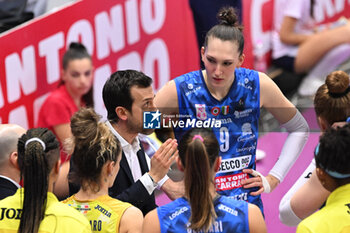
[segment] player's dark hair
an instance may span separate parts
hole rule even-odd
[[[45,128],[33,128],[35,129],[30,129],[18,140],[18,163],[21,173],[21,177],[23,180],[24,194],[23,203],[23,208],[18,231],[20,233],[37,233],[41,222],[44,217],[45,209],[46,211],[47,196],[50,172],[59,159],[59,144],[54,134],[49,130]],[[45,149],[39,141],[32,141],[26,144],[26,142],[33,138],[38,138],[44,143]]]
[[[239,20],[235,10],[233,7],[225,7],[221,9],[220,10],[217,16],[219,20],[219,23],[213,27],[207,32],[204,43],[204,48],[207,48],[209,38],[214,37],[212,38],[217,38],[223,41],[229,41],[236,42],[238,46],[238,48],[240,55],[242,55],[244,47],[243,27],[239,24]]]
[[[348,74],[343,71],[334,71],[329,74],[326,78],[325,84],[321,85],[316,92],[314,100],[314,104],[316,115],[324,119],[329,125],[329,127],[336,122],[345,121],[350,115],[350,78]]]
[[[94,191],[98,192],[100,189],[100,178],[103,165],[108,161],[112,161],[116,162],[118,157],[121,156],[121,147],[118,140],[104,123],[100,122],[101,116],[97,115],[93,109],[89,108],[82,108],[72,116],[70,124],[73,136],[71,141],[71,145],[74,149],[71,159],[76,169],[69,176],[70,180],[76,183],[80,183],[83,190],[86,190],[88,186]]]
[[[198,232],[202,230],[206,232],[212,224],[216,216],[213,201],[210,192],[210,186],[212,185],[213,181],[212,167],[216,159],[219,155],[219,145],[214,133],[208,129],[193,129],[186,132],[179,143],[179,155],[184,168],[185,195],[189,200],[191,208],[190,228]]]
[[[350,174],[350,125],[348,124],[343,127],[336,129],[330,128],[322,135],[320,139],[318,151],[315,155],[316,166],[322,168],[326,172],[332,171],[341,174]],[[339,186],[343,184],[345,179],[349,182],[350,178],[336,178],[332,177],[335,179]],[[329,173],[330,177],[333,175]]]
[[[86,47],[82,44],[78,42],[74,42],[70,43],[69,48],[65,53],[62,59],[62,66],[64,70],[66,70],[68,66],[69,63],[74,60],[88,58],[92,63],[92,59],[90,55],[87,51]],[[93,94],[93,86],[82,98],[87,107],[94,107]],[[61,79],[59,83],[59,86],[64,84],[64,81]]]
[[[152,83],[152,79],[143,73],[135,70],[121,70],[123,71],[118,71],[112,74],[105,84],[103,88],[103,98],[104,104],[107,110],[107,118],[111,121],[118,122],[119,118],[116,113],[115,109],[119,106],[126,108],[129,111],[131,111],[132,104],[134,100],[132,99],[131,92],[131,88],[135,86],[143,88],[149,87]]]

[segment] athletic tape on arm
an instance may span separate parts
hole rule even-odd
[[[265,193],[269,193],[271,192],[271,188],[269,183],[265,177],[266,176],[264,176],[259,172],[253,169],[252,168],[253,172],[254,173],[250,174],[256,177],[259,176],[261,177],[264,190]]]

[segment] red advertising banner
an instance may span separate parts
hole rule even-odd
[[[101,114],[105,114],[102,98],[102,88],[105,81],[113,71],[124,69],[134,69],[142,71],[154,79],[154,88],[157,90],[169,80],[181,74],[199,68],[198,50],[196,42],[192,17],[187,0],[98,0],[84,0],[75,3],[61,10],[34,20],[0,36],[0,123],[15,123],[27,128],[34,127],[36,122],[39,109],[46,97],[48,92],[56,87],[60,78],[61,66],[61,58],[66,49],[72,41],[81,41],[87,48],[93,59],[94,67],[94,96],[96,111]]]

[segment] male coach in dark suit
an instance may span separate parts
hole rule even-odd
[[[107,113],[108,122],[106,123],[110,129],[120,142],[123,149],[122,158],[120,164],[120,169],[118,173],[113,186],[110,190],[110,195],[116,198],[130,203],[137,207],[142,211],[144,215],[156,207],[154,193],[155,188],[161,187],[168,195],[172,200],[183,195],[183,190],[182,183],[176,183],[169,179],[166,175],[172,162],[177,154],[177,141],[169,138],[158,150],[150,160],[145,154],[138,138],[138,133],[148,134],[152,133],[154,129],[143,129],[143,111],[156,111],[153,101],[154,95],[152,87],[152,79],[141,72],[130,70],[114,72],[106,82],[103,89],[103,98]]]
[[[17,125],[11,124],[1,124],[0,127],[0,200],[12,195],[16,192],[19,187],[20,175],[20,171],[17,162],[18,155],[17,154],[17,148],[18,138],[22,136],[26,132],[25,129]]]

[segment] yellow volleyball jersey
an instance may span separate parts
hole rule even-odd
[[[74,208],[83,214],[89,220],[91,227],[92,232],[97,232],[112,233],[119,232],[119,226],[121,218],[123,214],[126,209],[132,206],[131,204],[115,199],[107,195],[100,196],[96,199],[92,200],[79,200],[73,195],[62,202]]]
[[[47,196],[47,201],[45,213],[44,217],[40,224],[39,233],[69,232],[76,233],[86,233],[91,232],[89,223],[85,217],[81,214],[75,210],[62,203],[60,203],[54,194],[48,191]],[[19,227],[22,210],[23,200],[23,189],[19,189],[14,195],[6,198],[0,201],[0,233],[17,233]]]
[[[305,219],[299,224],[296,233],[333,233],[337,232],[342,233],[350,233],[350,183],[339,187],[331,193],[326,202],[326,205],[322,209]]]

